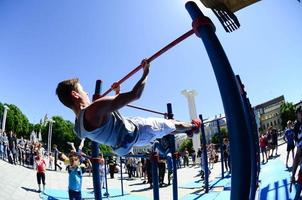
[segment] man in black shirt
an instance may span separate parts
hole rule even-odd
[[[292,175],[292,179],[291,177],[292,182],[295,182],[295,177],[296,171],[298,166],[301,161],[302,155],[302,109],[300,106],[296,111],[297,120],[294,127],[294,131],[296,143],[297,149],[293,164]]]

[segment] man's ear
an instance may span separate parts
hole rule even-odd
[[[73,98],[78,99],[79,97],[79,93],[73,90],[72,92],[71,90],[71,95]]]

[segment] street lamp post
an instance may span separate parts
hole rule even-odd
[[[5,132],[5,128],[6,122],[7,112],[9,109],[10,108],[6,105],[4,105],[3,122],[2,120],[2,132]]]
[[[51,151],[51,146],[52,132],[53,123],[55,123],[55,121],[51,119],[48,119],[47,122],[49,123],[48,136],[48,156]]]

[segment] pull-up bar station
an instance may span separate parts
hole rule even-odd
[[[231,185],[232,186],[230,199],[234,200],[243,199],[253,199],[255,192],[250,190],[256,190],[256,188],[251,186],[251,179],[252,171],[251,166],[252,158],[255,158],[255,148],[251,147],[252,143],[251,138],[248,134],[250,131],[252,126],[250,121],[248,119],[247,110],[243,102],[236,80],[235,76],[227,57],[215,33],[215,27],[209,18],[205,16],[194,2],[187,2],[185,6],[193,21],[192,24],[193,28],[163,48],[146,60],[151,62],[170,49],[179,43],[195,33],[202,41],[205,47],[214,71],[221,96],[227,121],[228,121],[228,129],[230,140],[232,171]],[[97,81],[95,93],[93,100],[106,95],[129,78],[144,66],[140,65],[133,70],[120,80],[112,85],[111,87],[100,96],[101,81]],[[100,189],[100,185],[98,169],[98,163],[93,161],[93,180],[95,192],[95,199],[99,200],[103,198]],[[98,143],[92,141],[92,157],[98,157],[99,153]],[[159,199],[158,191],[154,191],[154,199],[157,200]],[[177,193],[173,195],[173,199],[177,200],[178,196]],[[173,189],[177,190],[177,184],[173,185]]]

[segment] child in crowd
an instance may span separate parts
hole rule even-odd
[[[143,59],[142,64],[144,70],[142,76],[130,92],[121,93],[112,97],[104,96],[91,103],[87,94],[84,90],[78,79],[72,79],[63,81],[59,83],[56,89],[56,93],[60,101],[74,112],[76,116],[75,129],[78,137],[83,138],[88,138],[93,141],[107,145],[112,147],[116,154],[120,155],[124,155],[128,154],[133,146],[144,146],[155,140],[157,138],[161,138],[166,135],[172,133],[181,133],[186,132],[190,137],[194,133],[199,131],[200,121],[195,120],[191,123],[180,122],[175,120],[156,118],[128,118],[121,116],[118,110],[141,97],[149,71],[149,63]],[[113,89],[118,93],[119,93],[119,85],[114,84]]]
[[[106,174],[105,167],[105,161],[102,154],[100,154],[99,166],[100,180],[100,185],[104,190],[105,188],[105,178]]]
[[[37,176],[38,190],[38,192],[41,192],[41,181],[42,179],[43,187],[43,192],[45,189],[45,175],[46,167],[46,163],[41,153],[38,153],[38,154],[35,159],[36,166],[37,172],[36,176]]]
[[[77,154],[78,153],[72,152],[69,156],[70,165],[67,166],[67,170],[69,174],[68,191],[70,200],[81,200],[82,198],[81,190],[82,188],[82,180],[83,174],[85,171],[85,167],[81,165],[80,167],[79,162],[79,158]]]

